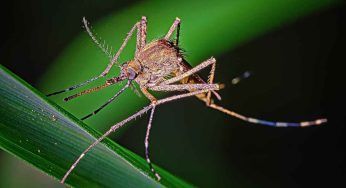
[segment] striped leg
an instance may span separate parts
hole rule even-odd
[[[160,175],[156,172],[152,165],[151,160],[150,162],[149,151],[149,140],[150,132],[152,124],[153,117],[155,110],[156,105],[153,105],[149,119],[144,143],[145,143],[145,154],[147,162],[149,165],[149,167],[151,171],[156,177],[158,181],[161,179]]]
[[[311,121],[306,121],[294,123],[295,122],[278,122],[263,120],[245,116],[237,113],[233,111],[229,110],[217,105],[212,103],[213,104],[207,105],[207,106],[225,113],[229,115],[247,122],[251,123],[258,124],[275,127],[304,127],[308,126],[319,125],[327,122],[327,119],[323,118],[322,119],[318,119]]]
[[[201,95],[197,96],[200,100],[204,101],[208,107],[215,109],[234,117],[250,123],[258,124],[275,127],[303,127],[322,124],[327,122],[327,119],[324,118],[311,121],[305,121],[296,123],[290,122],[277,122],[265,120],[257,119],[258,118],[247,117],[230,110],[224,108],[220,106],[215,104],[211,99],[211,93],[210,91],[205,95]],[[215,70],[215,63],[213,63],[213,64],[208,82],[211,85],[213,85],[214,76]],[[249,77],[249,73],[244,76]]]

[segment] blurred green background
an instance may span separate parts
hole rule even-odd
[[[213,55],[217,60],[216,81],[226,83],[226,88],[220,92],[223,98],[219,104],[245,114],[264,119],[287,121],[307,120],[325,116],[331,121],[327,126],[302,129],[277,129],[248,124],[207,108],[197,100],[192,98],[158,107],[151,135],[151,155],[154,162],[174,174],[200,187],[223,186],[254,187],[296,187],[338,184],[345,177],[344,148],[342,143],[345,120],[343,111],[337,110],[345,104],[344,94],[337,83],[341,81],[341,63],[346,61],[343,55],[345,40],[345,7],[343,3],[336,4],[332,1],[281,1],[261,0],[201,2],[165,1],[64,1],[54,2],[37,0],[28,2],[17,1],[7,4],[1,14],[7,20],[2,29],[5,33],[1,40],[1,63],[46,94],[61,89],[99,74],[107,63],[107,59],[88,38],[82,27],[82,17],[86,16],[99,36],[116,49],[134,23],[144,14],[148,17],[148,40],[163,36],[176,16],[182,18],[181,39],[181,47],[186,50],[187,59],[194,65]],[[0,161],[0,187],[35,187],[60,186],[55,181],[5,152],[1,152]],[[86,123],[96,129],[103,131],[115,123],[138,109],[147,102],[144,97],[139,98],[129,90],[124,95]],[[66,103],[62,102],[62,95],[51,98],[78,118],[90,112],[111,96],[119,86]],[[143,156],[144,152],[144,139],[147,117],[143,117],[133,122],[115,138],[120,144]],[[237,85],[231,86],[231,79],[248,70],[253,71],[253,76]],[[122,62],[130,59],[134,51],[134,39],[121,57]],[[207,70],[201,74],[207,76]]]

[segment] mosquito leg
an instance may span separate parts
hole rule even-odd
[[[197,72],[205,68],[210,65],[213,65],[212,70],[211,68],[212,81],[214,78],[214,74],[212,74],[214,71],[215,73],[215,65],[216,61],[215,58],[211,57],[211,58],[201,63],[195,67],[178,76],[175,77],[167,80],[160,83],[160,85],[168,85],[172,83],[176,82],[184,78],[196,73]],[[212,89],[213,94],[217,97],[218,100],[221,100],[221,96],[216,92],[213,90]]]
[[[110,134],[114,131],[121,127],[128,122],[145,113],[152,108],[152,105],[149,105],[144,108],[126,119],[120,122],[113,126],[105,133],[99,138],[95,141],[87,148],[82,152],[75,162],[71,165],[69,169],[65,174],[61,181],[59,182],[64,183],[69,175],[88,151],[89,151],[104,139]]]
[[[121,46],[117,52],[114,56],[113,58],[106,68],[101,74],[100,76],[104,76],[108,74],[108,73],[112,67],[117,61],[120,56],[120,55],[124,48],[127,44],[132,35],[135,30],[135,29],[139,29],[140,23],[141,22],[137,22],[132,28],[128,34],[127,35]]]
[[[92,143],[89,147],[84,150],[73,164],[65,174],[60,183],[64,183],[67,178],[69,175],[77,165],[79,162],[86,154],[88,152],[110,134],[115,131],[117,130],[130,121],[143,114],[153,108],[153,106],[157,106],[165,103],[180,99],[197,95],[208,92],[210,90],[200,90],[192,92],[178,95],[177,95],[158,100],[155,104],[151,104],[145,107],[141,110],[127,118],[120,122],[114,125],[104,134],[98,139]]]
[[[179,46],[179,42],[180,32],[180,28],[181,22],[179,22],[177,26],[177,30],[176,34],[175,45],[178,46]]]
[[[142,16],[141,20],[138,24],[137,34],[136,47],[135,58],[139,52],[146,44],[147,28],[147,20],[145,16]]]
[[[147,89],[147,88],[142,87],[140,88],[142,92],[152,103],[156,103],[157,101],[157,100]]]
[[[141,25],[139,24],[137,24],[137,31],[136,44],[135,57],[137,57],[137,55],[141,49],[141,38],[140,40],[141,32]]]
[[[318,125],[327,122],[327,119],[321,118],[323,119],[319,119],[312,121],[307,121],[295,123],[289,122],[278,122],[263,120],[245,116],[232,111],[224,108],[215,104],[211,101],[211,92],[214,90],[209,90],[207,94],[208,95],[198,95],[197,97],[201,100],[205,102],[208,107],[218,110],[229,115],[248,122],[256,124],[260,124],[269,126],[280,127],[302,127],[314,125]],[[212,67],[208,81],[209,84],[213,84],[214,77],[215,73],[215,67],[216,61],[215,61],[211,63]],[[205,67],[204,62],[200,64],[203,68]],[[170,80],[166,80],[170,82],[173,80],[174,82],[176,77]],[[189,71],[188,72],[187,72],[181,75],[187,74]],[[196,69],[199,65],[195,67]],[[190,70],[191,72],[194,68]],[[208,66],[209,64],[205,65]]]
[[[80,119],[83,120],[84,120],[92,116],[93,115],[95,115],[97,113],[109,104],[117,97],[126,89],[130,86],[130,81],[128,81],[126,85],[120,90],[111,98],[105,103],[97,109],[91,113],[87,115]]]
[[[198,95],[197,97],[201,100],[205,102],[208,108],[209,107],[218,110],[226,114],[236,118],[250,123],[263,125],[275,127],[304,127],[309,126],[322,124],[327,122],[327,119],[323,118],[314,120],[312,121],[292,122],[279,122],[264,120],[259,119],[245,116],[236,112],[226,109],[221,106],[217,105],[212,101],[208,101],[207,96],[208,95]]]
[[[50,96],[73,90],[82,86],[98,79],[102,77],[106,76],[112,67],[117,61],[121,53],[131,37],[133,33],[136,28],[138,29],[140,24],[140,22],[137,22],[132,28],[128,34],[127,35],[121,46],[111,61],[106,68],[99,76],[95,77],[94,77],[79,84],[77,84],[66,89],[49,94],[46,96]],[[94,42],[98,40],[91,34],[91,36],[94,41]],[[86,28],[88,28],[87,25],[86,23]],[[95,43],[98,44],[99,44],[99,42]],[[85,22],[86,22],[85,18],[83,21],[85,20]]]
[[[209,84],[213,84],[214,80],[215,73],[216,61],[212,64],[212,65],[209,77],[208,78],[208,82]],[[207,94],[207,105],[209,105],[211,101],[211,92],[210,90]]]
[[[180,29],[181,22],[179,18],[176,18],[175,22],[174,22],[169,31],[170,35],[169,37],[168,35],[167,37],[168,33],[167,34],[165,38],[167,40],[169,40],[170,37],[172,33],[173,33],[175,28],[176,28],[176,37],[174,41],[174,45],[178,47],[179,45]]]
[[[165,36],[164,38],[165,40],[169,40],[169,39],[174,31],[177,27],[180,28],[180,19],[178,18],[176,18],[174,22],[170,28],[168,32]]]
[[[157,91],[182,91],[186,90],[190,91],[203,90],[219,90],[219,85],[217,84],[175,84],[173,85],[165,85],[153,86],[149,88],[150,90]]]
[[[201,63],[195,67],[194,67],[188,71],[180,75],[164,81],[159,84],[162,85],[167,85],[178,81],[195,73],[216,62],[215,58],[211,58]]]
[[[247,122],[269,126],[276,127],[304,127],[308,126],[319,125],[327,122],[327,119],[323,118],[314,120],[312,121],[292,122],[278,122],[263,120],[245,116],[224,108],[215,104],[210,104],[209,107],[218,110],[236,118],[240,119]]]
[[[149,140],[150,132],[152,124],[153,117],[155,109],[156,106],[154,104],[151,110],[151,114],[150,115],[148,124],[146,134],[144,144],[145,142],[145,154],[147,162],[151,171],[156,177],[158,181],[161,179],[160,175],[156,172],[152,165],[149,155]]]
[[[141,42],[140,45],[141,43],[140,49],[141,49],[146,45],[147,29],[147,20],[145,16],[142,16],[142,18],[140,24],[140,34],[141,32],[140,37]]]

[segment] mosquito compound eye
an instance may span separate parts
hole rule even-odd
[[[135,71],[133,69],[129,68],[128,69],[127,71],[128,75],[128,79],[131,80],[135,79],[137,75]]]

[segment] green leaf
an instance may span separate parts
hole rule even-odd
[[[85,148],[93,142],[100,134],[87,126],[76,118],[50,101],[42,94],[0,65],[0,126],[1,130],[0,135],[0,144],[1,148],[24,160],[48,174],[60,180],[69,167]],[[189,187],[189,184],[177,178],[160,168],[156,167],[163,178],[160,182],[156,181],[150,172],[148,172],[148,166],[144,159],[131,152],[108,139],[98,145],[93,150],[86,155],[67,180],[67,184],[72,186],[105,187],[161,187],[161,185],[179,187]]]

